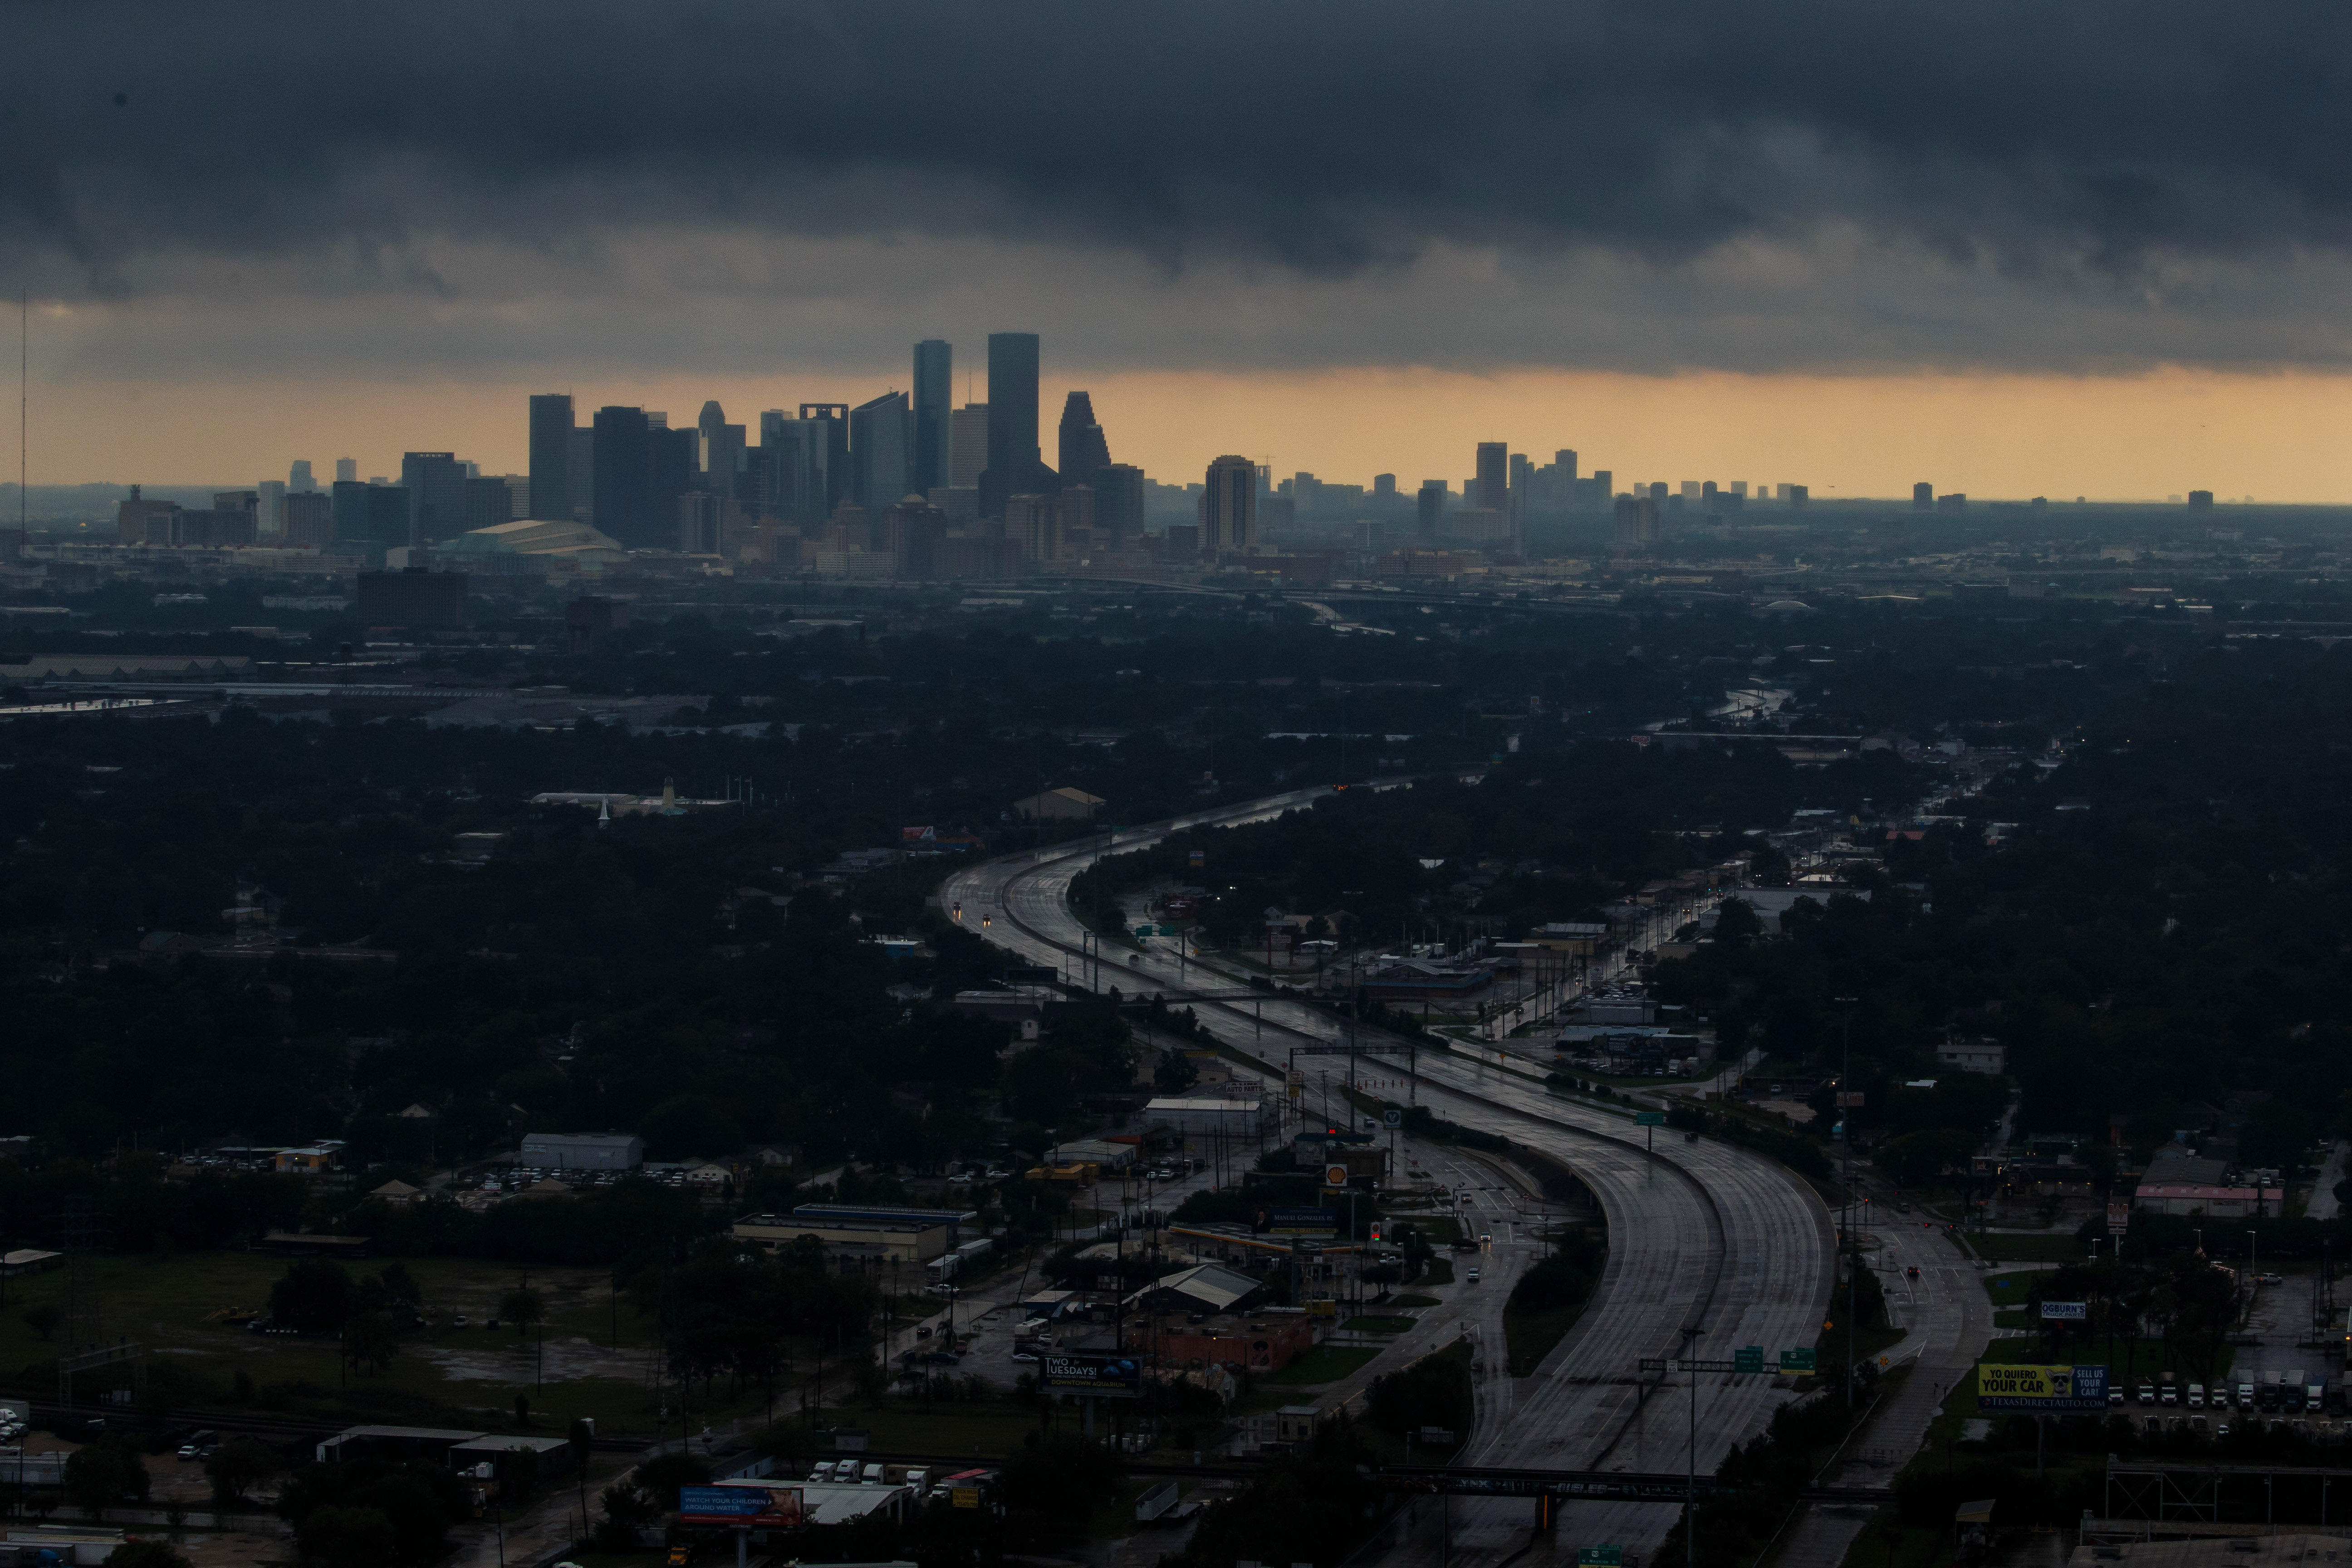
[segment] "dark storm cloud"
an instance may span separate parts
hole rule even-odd
[[[1170,267],[1239,257],[1328,277],[1408,258],[1438,241],[1538,252],[1598,246],[1668,264],[1727,240],[1842,224],[2028,273],[2056,254],[2126,274],[2150,252],[2253,258],[2341,245],[2347,233],[2347,13],[2322,5],[2062,4],[1398,4],[1391,0],[787,4],[405,0],[364,5],[81,2],[10,5],[0,125],[0,247],[70,255],[103,288],[141,255],[174,250],[259,258],[331,243],[390,256],[420,232],[556,249],[614,226],[715,224],[813,236],[910,231],[1132,250]],[[432,289],[435,279],[394,259],[386,284]]]

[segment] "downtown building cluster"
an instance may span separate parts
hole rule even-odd
[[[1530,521],[1612,515],[1618,552],[1640,552],[1658,540],[1662,514],[1719,522],[1752,500],[1748,483],[1647,483],[1620,494],[1609,469],[1582,472],[1571,448],[1539,465],[1501,442],[1479,442],[1465,479],[1424,479],[1409,493],[1388,473],[1366,486],[1327,482],[1304,470],[1277,481],[1268,459],[1222,454],[1187,485],[1155,484],[1138,465],[1117,461],[1088,391],[1066,391],[1047,461],[1038,335],[1006,331],[987,339],[985,401],[955,402],[953,345],[932,339],[914,344],[910,386],[860,402],[802,402],[737,423],[712,399],[688,426],[640,405],[578,406],[569,392],[530,396],[527,473],[487,474],[452,450],[404,453],[398,477],[358,478],[356,459],[340,458],[326,485],[299,460],[285,481],[213,494],[210,508],[132,495],[118,508],[117,542],[149,549],[307,552],[373,564],[562,576],[659,563],[871,580],[1008,578],[1043,571],[1129,574],[1235,569],[1312,580],[1347,574],[1419,575],[1526,563]],[[1782,484],[1775,500],[1801,508],[1805,487]]]

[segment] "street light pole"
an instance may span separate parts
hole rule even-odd
[[[1696,1405],[1698,1374],[1691,1359],[1692,1343],[1704,1331],[1696,1327],[1685,1327],[1681,1330],[1685,1373],[1689,1384],[1689,1440],[1687,1452],[1685,1563],[1688,1568],[1696,1568],[1695,1538],[1696,1504]]]

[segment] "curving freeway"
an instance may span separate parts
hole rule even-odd
[[[1479,1423],[1463,1459],[1480,1465],[1659,1472],[1684,1469],[1692,1458],[1692,1390],[1682,1375],[1638,1377],[1640,1358],[1675,1356],[1687,1342],[1695,1356],[1728,1359],[1736,1346],[1810,1346],[1828,1303],[1834,1229],[1818,1197],[1779,1164],[1714,1140],[1662,1139],[1651,1153],[1627,1115],[1555,1094],[1524,1075],[1454,1052],[1424,1050],[1418,1056],[1420,1098],[1451,1121],[1509,1137],[1573,1167],[1603,1208],[1612,1242],[1604,1279],[1574,1331],[1528,1378],[1507,1377],[1499,1342],[1479,1353]],[[941,888],[942,904],[961,904],[968,924],[990,913],[992,940],[1037,963],[1071,963],[1087,937],[1067,904],[1070,880],[1100,855],[1139,848],[1183,827],[1257,821],[1307,804],[1328,791],[1311,788],[984,863],[954,873]],[[1647,1555],[1675,1524],[1675,1510],[1655,1505],[1579,1503],[1562,1510],[1558,1530],[1529,1542],[1528,1503],[1459,1500],[1453,1505],[1452,1557],[1491,1563],[1517,1554],[1537,1561],[1608,1542]],[[1289,1044],[1339,1041],[1342,1026],[1306,1003],[1271,998],[1244,1004],[1192,1001],[1199,1020],[1220,1039],[1264,1060],[1278,1098],[1282,1053]],[[1727,1447],[1757,1435],[1789,1391],[1780,1378],[1701,1374],[1696,1394],[1696,1466],[1710,1473]],[[1178,997],[1204,984],[1230,994],[1237,978],[1153,949],[1138,967],[1106,961],[1098,982]],[[1391,1560],[1438,1559],[1432,1541],[1398,1545]],[[1484,1289],[1505,1292],[1514,1268],[1496,1269]],[[1486,1310],[1487,1332],[1499,1335],[1499,1311]]]

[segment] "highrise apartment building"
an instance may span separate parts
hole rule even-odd
[[[1422,482],[1416,496],[1416,531],[1419,539],[1424,545],[1438,538],[1449,489],[1446,481],[1441,479],[1428,479]]]
[[[1255,541],[1257,491],[1255,467],[1249,458],[1235,455],[1218,456],[1208,467],[1200,515],[1200,549],[1211,557],[1244,553]]]

